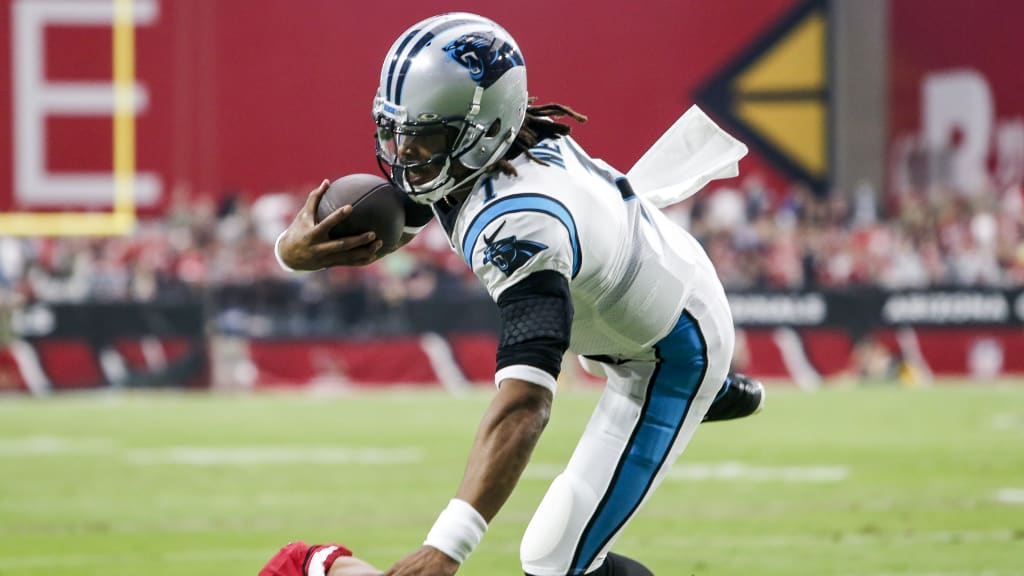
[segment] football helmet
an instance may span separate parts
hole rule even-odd
[[[392,46],[383,63],[378,90],[373,105],[373,116],[376,123],[376,153],[381,169],[393,184],[420,204],[431,204],[477,176],[503,156],[521,129],[527,106],[526,72],[523,57],[513,38],[499,24],[478,15],[460,12],[438,15],[416,24],[403,33]],[[451,171],[456,161],[466,168],[457,178]]]

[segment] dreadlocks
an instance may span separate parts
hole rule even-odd
[[[531,160],[544,165],[548,164],[531,154],[529,150],[541,141],[552,137],[570,135],[572,126],[552,119],[567,116],[578,122],[583,123],[587,121],[587,117],[578,113],[567,106],[556,103],[551,103],[540,106],[528,106],[522,128],[504,157],[492,166],[491,171],[499,171],[505,175],[516,176],[517,172],[510,161],[523,154]],[[530,98],[529,103],[533,103],[536,98]]]

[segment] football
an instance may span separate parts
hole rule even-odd
[[[316,222],[318,223],[338,209],[349,204],[353,207],[352,213],[332,228],[329,233],[331,238],[340,238],[358,235],[372,231],[383,244],[380,252],[387,252],[395,249],[399,243],[405,223],[405,212],[402,192],[393,187],[388,181],[379,176],[368,174],[352,174],[339,178],[331,183],[319,202],[316,212]]]

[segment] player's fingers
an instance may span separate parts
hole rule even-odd
[[[356,248],[336,255],[328,261],[330,266],[339,265],[345,265],[349,266],[356,265],[365,265],[373,262],[378,258],[377,253],[381,246],[379,241],[372,244]]]
[[[345,205],[335,210],[321,221],[314,226],[314,233],[326,235],[335,225],[346,218],[352,213],[353,209],[352,205]]]
[[[376,242],[356,248],[348,252],[347,256],[352,263],[365,264],[373,261],[378,258],[377,253],[380,249],[382,245],[382,241],[376,241]]]
[[[376,234],[372,232],[368,232],[363,234],[337,239],[319,244],[319,251],[326,255],[351,252],[357,248],[368,245],[376,239]],[[375,244],[381,244],[379,241]]]
[[[319,186],[310,192],[303,207],[303,212],[311,216],[314,214],[321,198],[328,188],[330,184],[329,179],[324,179]]]

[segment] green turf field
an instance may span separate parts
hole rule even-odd
[[[290,540],[341,541],[381,567],[416,547],[457,486],[470,440],[489,393],[458,399],[434,391],[325,397],[148,394],[71,396],[39,400],[0,397],[0,575],[211,576],[254,573],[276,549]],[[746,421],[710,424],[700,429],[676,469],[621,539],[616,549],[644,560],[658,575],[873,575],[986,576],[1024,574],[1024,385],[978,389],[966,385],[919,390],[880,387],[803,393],[790,389],[771,389],[766,412]],[[597,397],[593,391],[570,391],[557,397],[551,422],[524,480],[460,575],[518,574],[518,539],[551,478],[568,455]]]

